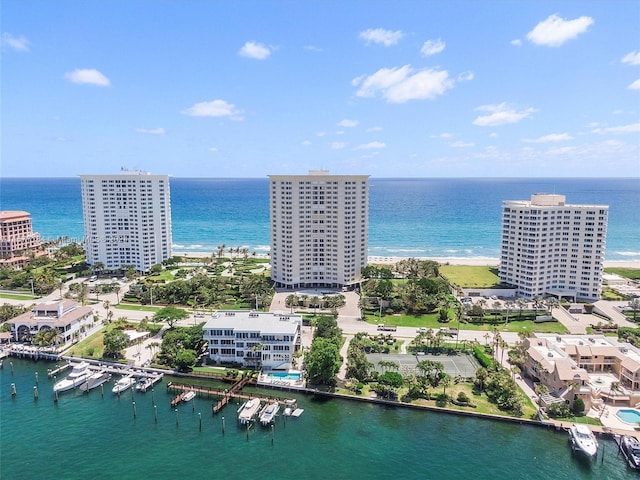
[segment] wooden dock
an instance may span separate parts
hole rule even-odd
[[[220,398],[212,407],[212,413],[216,414],[230,402],[235,399],[244,400],[249,400],[259,398],[261,402],[269,404],[278,401],[283,402],[285,399],[271,398],[262,398],[255,395],[241,393],[241,390],[251,379],[246,377],[235,383],[229,390],[223,390],[206,387],[181,384],[170,382],[167,385],[167,392],[175,391],[179,393],[171,402],[172,407],[178,404],[181,400],[183,395],[188,391],[195,391],[197,395],[210,397],[211,396]]]

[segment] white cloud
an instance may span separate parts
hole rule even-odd
[[[567,20],[560,17],[555,13],[543,21],[537,24],[531,31],[527,33],[527,39],[534,44],[552,47],[556,47],[560,46],[567,41],[575,38],[586,31],[594,22],[593,18],[586,16],[582,16],[572,20]]]
[[[362,144],[354,148],[354,150],[373,150],[386,148],[386,144],[381,142],[375,141],[364,144]]]
[[[511,45],[519,47],[522,46],[522,41],[519,39],[515,39],[510,42]]]
[[[345,148],[346,144],[345,142],[333,142],[330,145],[332,150],[333,149],[341,149]]]
[[[445,49],[446,45],[441,39],[436,40],[431,40],[425,41],[423,45],[420,50],[422,55],[426,57],[434,55],[440,53]]]
[[[468,71],[458,74],[457,79],[457,80],[461,82],[464,81],[469,81],[473,79],[475,77],[474,76],[473,72]]]
[[[322,131],[316,133],[316,136],[321,137],[322,137],[326,136],[326,132]]]
[[[355,94],[360,97],[373,97],[379,94],[390,103],[403,103],[410,100],[421,99],[432,99],[443,94],[449,89],[453,87],[454,83],[449,77],[447,71],[428,69],[415,72],[409,64],[402,67],[383,68],[369,76],[362,76],[352,80],[352,85],[360,87]]]
[[[370,43],[382,44],[388,47],[397,44],[400,39],[405,35],[401,30],[395,31],[386,30],[381,28],[376,29],[368,29],[360,32],[359,37],[364,40],[365,40],[367,45],[372,44]]]
[[[457,142],[452,142],[450,145],[450,147],[457,148],[465,148],[474,147],[475,145],[475,143],[471,142],[455,141]]]
[[[622,63],[630,65],[640,65],[640,52],[634,51],[633,51],[624,56],[621,61]]]
[[[347,128],[355,127],[360,123],[357,120],[343,119],[336,125],[341,126]]]
[[[602,134],[610,134],[608,133],[617,134],[636,133],[640,132],[640,123],[636,123],[634,124],[623,125],[621,126],[609,127],[595,128],[591,133]]]
[[[566,133],[560,133],[558,134],[550,134],[539,137],[535,139],[523,139],[522,141],[526,143],[544,143],[553,142],[573,140],[571,139],[575,138]]]
[[[235,120],[243,120],[242,112],[239,110],[232,104],[220,99],[217,99],[209,102],[203,102],[197,103],[181,112],[182,113],[190,116],[201,117],[223,117],[228,116]]]
[[[218,148],[216,147],[212,147],[208,148],[208,151],[213,153],[217,153],[218,152]]]
[[[104,75],[96,69],[77,69],[73,71],[65,73],[65,78],[73,83],[80,84],[88,84],[92,85],[105,87],[110,85],[110,80]]]
[[[323,50],[323,49],[314,45],[308,45],[304,47],[306,50],[316,52],[322,52]]]
[[[241,48],[238,53],[241,56],[254,59],[261,60],[267,59],[272,53],[271,49],[263,44],[256,42],[251,41],[247,41]]]
[[[369,128],[365,131],[370,132],[375,132],[382,131],[382,127],[378,126],[374,126]]]
[[[164,128],[147,129],[145,128],[136,128],[135,131],[139,133],[155,135],[164,135],[166,132]]]
[[[446,139],[453,138],[454,134],[448,132],[444,132],[439,134],[433,135],[431,135],[431,138],[439,138]]]
[[[528,108],[524,110],[518,111],[505,103],[503,103],[496,105],[486,105],[476,108],[477,111],[489,112],[489,114],[478,116],[472,123],[478,126],[498,126],[508,124],[516,123],[525,118],[529,117],[536,110],[532,108]]]
[[[638,79],[630,84],[627,88],[633,90],[640,90],[640,79]]]
[[[22,52],[26,52],[30,51],[30,43],[27,38],[23,36],[15,37],[9,33],[3,33],[1,37],[1,45],[6,46],[14,50]]]
[[[305,140],[301,142],[302,145],[307,146],[308,146],[312,144],[312,142],[308,140]]]

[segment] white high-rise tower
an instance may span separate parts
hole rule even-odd
[[[565,204],[565,195],[547,194],[534,194],[530,200],[503,201],[502,243],[499,273],[500,281],[517,287],[517,295],[526,298],[543,297],[549,295],[595,300],[600,298],[608,219],[608,205],[577,205]]]
[[[317,287],[351,287],[361,280],[361,269],[367,265],[368,247],[368,175],[330,175],[327,170],[310,171],[308,175],[270,175],[271,254],[271,277],[277,286],[292,288]]]
[[[87,261],[91,266],[100,261],[109,270],[121,269],[123,265],[133,265],[137,271],[147,272],[152,266],[170,258],[172,241],[169,176],[165,175],[152,175],[146,172],[124,170],[120,173],[113,175],[80,175],[82,196],[85,242]]]

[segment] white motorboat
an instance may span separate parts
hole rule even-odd
[[[624,435],[617,439],[621,450],[626,459],[629,466],[635,469],[640,469],[640,441],[636,437],[629,435]]]
[[[81,362],[73,367],[71,372],[63,379],[54,384],[53,388],[54,392],[62,392],[76,388],[84,383],[91,374],[92,373],[89,369],[89,363],[85,362]]]
[[[569,429],[570,438],[569,439],[573,451],[578,452],[590,458],[597,456],[598,447],[598,443],[592,431],[586,425],[578,424],[573,424]]]
[[[111,391],[116,394],[120,394],[130,388],[136,383],[136,379],[131,375],[128,375],[121,378],[117,381]]]
[[[141,392],[145,392],[151,388],[162,379],[163,375],[161,372],[160,374],[149,376],[144,376],[139,379],[135,386],[136,390]]]
[[[196,397],[196,392],[192,390],[191,390],[187,392],[186,392],[182,398],[182,401],[186,403],[192,400]]]
[[[88,391],[92,389],[96,388],[102,385],[110,380],[111,376],[106,370],[102,370],[91,374],[84,383],[80,385],[79,390],[84,391]]]
[[[274,419],[280,408],[279,404],[277,401],[271,404],[267,404],[263,410],[261,411],[259,419],[261,424],[265,426],[269,425]]]
[[[258,411],[260,407],[260,403],[259,399],[252,399],[247,401],[241,410],[238,415],[238,419],[241,424],[246,424],[252,422]]]

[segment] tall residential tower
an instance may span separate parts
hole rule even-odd
[[[277,286],[291,288],[320,287],[351,287],[360,281],[362,268],[367,265],[368,247],[368,175],[330,175],[327,170],[310,171],[308,175],[270,175],[271,258],[271,277]]]
[[[600,299],[608,217],[608,205],[579,205],[565,204],[565,195],[547,194],[534,194],[530,200],[503,201],[502,243],[499,273],[500,281],[517,287],[517,295],[526,298],[542,297],[550,295],[593,300]]]
[[[87,261],[91,266],[101,261],[108,270],[120,269],[124,265],[133,265],[136,270],[146,272],[154,265],[170,258],[172,244],[170,194],[169,179],[167,175],[152,175],[146,172],[124,170],[120,173],[113,175],[80,175],[82,196],[85,242]]]

